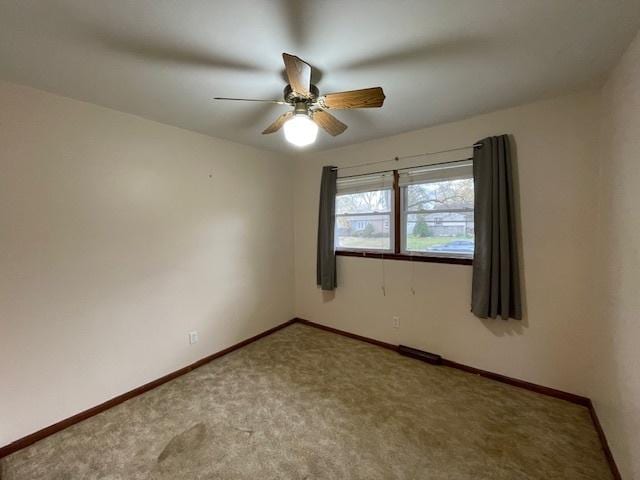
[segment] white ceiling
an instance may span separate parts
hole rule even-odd
[[[381,85],[387,96],[383,109],[336,111],[335,115],[350,126],[342,136],[333,138],[322,132],[315,148],[329,148],[419,128],[599,84],[640,27],[640,0],[307,0],[0,0],[0,78],[117,109],[169,124],[263,148],[293,150],[280,133],[268,136],[259,134],[286,106],[213,102],[213,95],[279,99],[284,85],[281,52],[296,54],[318,69],[317,84],[323,93]]]

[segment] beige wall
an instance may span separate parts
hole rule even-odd
[[[602,270],[599,276],[602,282],[598,291],[599,304],[603,307],[597,331],[597,356],[595,365],[592,396],[615,456],[624,478],[640,478],[640,215],[638,211],[640,204],[640,33],[613,72],[603,90],[603,136],[601,162],[602,179],[601,186],[601,235]]]
[[[9,84],[0,85],[0,446],[97,404],[293,317],[293,284],[291,184],[291,164],[281,156],[219,140],[92,105]],[[188,345],[188,331],[199,331],[199,344]]]
[[[395,344],[400,343],[440,354],[447,358],[480,368],[580,394],[587,394],[594,316],[593,281],[593,260],[596,242],[597,176],[598,92],[588,92],[500,111],[457,122],[344,148],[309,154],[298,162],[295,179],[295,238],[296,316]],[[334,296],[323,294],[315,285],[315,260],[317,209],[321,165],[343,166],[473,143],[484,136],[511,132],[517,142],[525,297],[525,317],[524,321],[480,320],[469,313],[471,266],[391,261],[338,257],[338,287]],[[414,160],[413,164],[441,161],[445,156]],[[391,322],[394,315],[400,316],[400,328],[394,329]],[[383,270],[386,280],[386,297],[381,288]],[[409,291],[414,277],[415,296]],[[462,158],[459,153],[446,158]]]
[[[640,199],[640,39],[636,39],[603,90],[566,96],[335,150],[303,154],[294,162],[284,156],[230,143],[92,105],[9,84],[0,86],[0,446],[96,404],[296,316],[381,340],[415,346],[473,366],[592,397],[625,478],[640,477],[638,451],[640,439],[640,366],[639,345],[640,225],[636,212]],[[516,140],[525,307],[524,321],[480,320],[469,313],[471,267],[339,257],[339,288],[330,296],[315,288],[315,254],[320,168],[330,164],[342,166],[472,143],[484,136],[511,132]],[[399,163],[400,167],[460,158],[460,152]],[[190,346],[186,334],[198,329],[200,342]],[[392,327],[392,316],[400,316],[400,328]]]

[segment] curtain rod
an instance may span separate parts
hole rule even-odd
[[[472,161],[474,159],[471,157],[467,158],[440,162],[423,165],[408,167],[397,169],[399,171],[410,170],[416,168],[441,165],[464,162]],[[381,173],[387,173],[393,170],[386,169],[372,172],[369,172],[362,174],[343,176],[338,177],[338,179],[358,177],[369,175],[373,175]]]
[[[385,163],[393,161],[397,162],[401,160],[443,153],[462,150],[472,148],[480,147],[483,145],[481,143],[477,143],[472,145],[457,147],[452,148],[443,150],[430,152],[426,152],[418,154],[401,156],[397,156],[392,159],[382,160],[381,161],[369,162],[353,165],[342,167],[337,167],[332,170],[342,170],[355,168],[372,165]],[[452,163],[450,162],[441,162],[444,163]],[[378,172],[372,172],[375,173],[380,173]]]

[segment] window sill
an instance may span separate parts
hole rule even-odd
[[[335,251],[337,256],[343,256],[367,258],[406,261],[422,262],[451,264],[464,265],[473,265],[473,259],[469,258],[433,256],[421,255],[412,255],[392,253],[369,252],[361,251],[343,251]]]

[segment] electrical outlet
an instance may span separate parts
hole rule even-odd
[[[400,319],[398,316],[394,316],[392,320],[393,327],[395,328],[399,328],[400,326]]]
[[[194,344],[198,342],[198,332],[196,331],[191,331],[193,332],[189,332],[189,342],[190,344]]]

